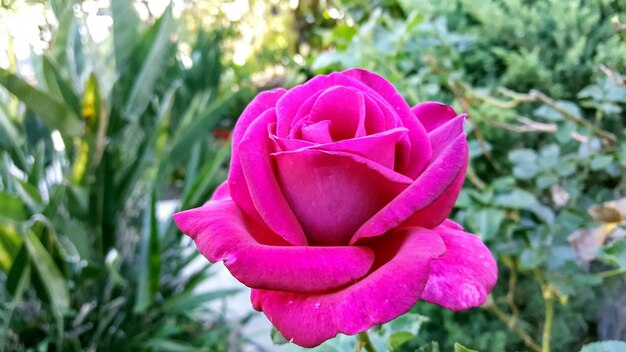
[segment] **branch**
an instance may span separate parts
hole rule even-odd
[[[480,93],[473,89],[469,84],[462,82],[451,82],[450,87],[458,98],[459,94],[459,88],[469,96],[477,98],[490,105],[504,109],[512,109],[523,103],[541,103],[548,106],[561,114],[565,119],[587,128],[594,134],[599,136],[605,145],[614,145],[618,139],[613,133],[603,130],[584,118],[568,111],[561,106],[553,99],[541,91],[533,89],[526,94],[513,91],[503,87],[497,88],[499,92],[511,100],[501,100],[486,94]],[[534,128],[537,127],[536,122],[529,119]],[[524,124],[524,119],[520,121]],[[525,121],[527,126],[529,121]]]
[[[488,310],[494,314],[499,319],[505,323],[508,328],[522,339],[527,347],[533,351],[537,352],[541,352],[541,346],[535,342],[531,336],[518,326],[517,319],[515,319],[506,313],[498,307],[493,303],[493,298],[489,295],[488,301],[481,307]]]
[[[376,352],[376,350],[371,341],[367,331],[366,331],[359,333],[357,336],[357,342],[355,346],[355,352],[359,352],[363,349],[368,352]]]

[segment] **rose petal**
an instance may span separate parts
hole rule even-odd
[[[408,163],[399,166],[399,171],[411,178],[416,178],[426,167],[431,157],[431,152],[430,143],[426,131],[420,122],[416,119],[409,106],[404,99],[388,81],[382,77],[372,72],[361,69],[351,69],[340,73],[343,75],[352,77],[363,83],[376,92],[391,105],[398,115],[402,122],[403,126],[410,130],[409,136],[411,147],[411,154]]]
[[[427,220],[429,227],[433,227],[444,221],[448,216],[453,207],[460,190],[459,184],[464,178],[468,157],[466,136],[463,132],[446,148],[410,186],[361,226],[349,243],[353,244],[362,238],[378,236],[383,234],[411,217],[416,219]]]
[[[441,257],[433,261],[430,276],[422,297],[426,301],[442,306],[453,311],[458,311],[482,305],[497,281],[497,265],[491,253],[478,236],[455,229],[447,224],[434,229],[442,238],[446,247],[446,253]]]
[[[456,176],[452,183],[444,191],[441,196],[429,205],[418,211],[404,221],[403,221],[401,226],[419,226],[427,228],[433,228],[439,225],[448,217],[456,202],[465,180],[466,171],[466,167],[464,167]]]
[[[467,161],[461,172],[457,174],[454,180],[444,193],[431,204],[417,212],[404,221],[401,226],[419,226],[428,228],[432,228],[438,225],[449,215],[449,211],[453,208],[464,183],[465,180]],[[446,149],[449,145],[450,141],[455,139],[463,133],[463,123],[466,115],[459,115],[429,133],[433,147],[433,157],[438,158]]]
[[[228,180],[222,182],[215,190],[210,200],[223,200],[229,198],[231,198]]]
[[[436,159],[445,149],[449,144],[452,141],[464,131],[464,122],[468,115],[464,114],[455,117],[431,131],[428,134],[433,152],[432,158]]]
[[[298,140],[288,140],[282,139],[276,136],[271,136],[279,151],[292,151],[312,149],[331,152],[342,152],[354,154],[370,160],[393,171],[396,158],[396,150],[398,142],[406,136],[408,131],[405,127],[401,127],[388,130],[377,134],[369,135],[359,138],[343,140],[327,143],[319,144]]]
[[[457,116],[456,111],[452,107],[439,102],[424,102],[419,104],[418,104],[412,108],[412,112],[418,119],[428,132],[433,130]]]
[[[307,97],[303,97],[304,100],[299,103],[300,104],[297,108],[295,115],[291,116],[288,118],[279,118],[277,121],[276,134],[282,138],[286,138],[288,136],[294,139],[294,127],[308,116],[313,106],[319,97],[324,91],[320,90],[315,92],[311,95]],[[287,91],[290,92],[291,90]]]
[[[366,114],[364,97],[363,94],[354,88],[339,86],[327,88],[318,98],[311,110],[309,118],[312,122],[327,120],[331,121],[331,125],[330,132],[334,140],[341,140],[364,136],[365,134],[365,118]]]
[[[256,209],[250,196],[249,191],[238,156],[238,147],[240,142],[251,123],[257,119],[262,113],[271,108],[274,108],[278,100],[286,91],[283,89],[277,89],[263,92],[257,95],[244,110],[238,120],[233,130],[232,137],[232,154],[229,172],[228,182],[232,197],[237,204],[250,216],[258,221],[262,221]]]
[[[384,112],[383,116],[387,119],[388,128],[402,127],[404,119],[411,125],[406,128],[415,128],[417,133],[426,141],[427,139],[425,130],[419,128],[418,123],[405,101],[402,105],[402,99],[399,95],[391,97],[396,104],[392,104],[384,99],[382,95],[359,80],[343,73],[333,73],[329,75],[317,76],[303,84],[295,87],[286,92],[277,103],[277,113],[278,119],[276,136],[286,138],[294,125],[301,119],[308,115],[313,104],[312,99],[320,95],[327,89],[335,86],[352,87],[364,93],[368,114],[378,115],[378,111],[372,107],[371,101],[375,102]],[[424,143],[423,153],[429,152],[428,143]],[[389,112],[397,120],[394,124],[390,120]],[[401,119],[399,115],[400,112],[406,115]],[[394,88],[387,83],[386,89]],[[382,77],[372,74],[385,82]],[[373,127],[366,124],[366,129]]]
[[[353,154],[340,152],[329,152],[312,149],[296,150],[297,151],[273,153],[276,163],[276,175],[286,199],[305,232],[310,243],[318,245],[346,245],[360,225],[379,210],[412,182],[412,180],[372,161]]]
[[[437,234],[429,230],[417,228],[409,228],[393,234],[392,238],[381,242],[376,251],[387,252],[391,258],[387,262],[358,282],[339,291],[319,294],[304,294],[259,290],[252,290],[251,298],[255,309],[262,311],[285,338],[303,347],[313,347],[340,333],[351,335],[364,331],[373,326],[387,322],[406,312],[419,300],[428,278],[431,260],[440,256],[445,250],[443,243]]]
[[[331,121],[327,120],[323,120],[301,128],[302,138],[308,141],[315,143],[330,143],[333,141],[330,130]]]
[[[265,238],[268,231],[249,219],[232,200],[209,201],[204,206],[175,214],[174,219],[178,227],[193,239],[202,254],[211,262],[223,260],[225,265],[234,276],[248,287],[297,292],[319,292],[342,287],[363,277],[371,268],[374,258],[373,252],[367,247],[348,246],[340,247],[278,246],[260,244],[252,235]]]
[[[270,154],[274,151],[273,144],[269,137],[268,128],[276,120],[275,109],[271,109],[266,111],[250,125],[244,137],[239,144],[238,153],[245,180],[255,207],[265,224],[277,234],[293,245],[306,245],[307,241],[302,229],[284,197],[274,175],[274,166]],[[231,194],[234,189],[233,183],[240,185],[241,181],[230,180]]]

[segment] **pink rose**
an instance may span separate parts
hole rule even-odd
[[[233,276],[252,289],[251,297],[254,308],[264,313],[285,338],[301,346],[312,347],[340,333],[355,334],[391,320],[408,311],[420,298],[455,311],[477,306],[483,303],[497,280],[497,267],[490,252],[477,236],[464,232],[459,225],[447,219],[462,187],[468,160],[466,136],[463,130],[465,115],[457,115],[453,108],[436,102],[423,103],[411,108],[387,80],[366,70],[354,69],[315,78],[290,90],[278,89],[259,94],[243,112],[234,129],[232,137],[233,152],[228,180],[217,189],[212,199],[201,207],[177,213],[174,218],[179,228],[193,239],[203,255],[211,262],[223,260]]]

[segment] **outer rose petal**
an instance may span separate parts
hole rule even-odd
[[[222,182],[215,190],[210,200],[222,200],[226,199],[231,198],[230,193],[229,185],[227,179],[226,181]]]
[[[456,111],[452,107],[439,102],[425,102],[418,104],[412,108],[412,112],[418,119],[428,132],[432,131],[449,120],[457,116]]]
[[[432,231],[420,228],[406,228],[381,241],[378,250],[382,252],[390,252],[391,259],[357,283],[335,292],[316,294],[304,294],[259,290],[252,290],[252,301],[255,309],[262,311],[285,338],[303,347],[313,347],[340,333],[352,335],[366,330],[371,327],[391,320],[406,312],[419,300],[428,278],[431,260],[440,256],[445,250],[442,240]]]
[[[203,206],[175,214],[174,219],[179,228],[193,239],[202,254],[211,262],[224,261],[225,265],[234,276],[248,287],[297,292],[316,292],[325,291],[347,285],[363,277],[370,269],[374,260],[373,252],[367,247],[350,246],[338,247],[278,246],[259,244],[250,232],[257,236],[262,236],[267,230],[250,220],[230,198],[222,201],[210,201]]]
[[[423,220],[429,228],[438,225],[446,219],[451,211],[458,196],[464,177],[468,159],[466,135],[462,132],[428,167],[410,186],[361,226],[351,240],[352,245],[360,239],[382,235],[410,218]],[[411,221],[411,225],[418,223]]]
[[[451,141],[452,141],[463,132],[464,122],[468,115],[463,114],[456,117],[439,126],[439,127],[429,132],[428,136],[431,142],[433,153],[433,158],[435,159],[444,151]]]
[[[438,225],[449,215],[449,211],[453,208],[455,203],[462,188],[465,178],[467,164],[467,160],[462,170],[457,175],[454,180],[441,196],[431,204],[417,212],[404,221],[401,226],[419,226],[428,228],[432,228]],[[437,158],[440,154],[444,152],[449,145],[450,141],[458,137],[463,131],[463,123],[465,119],[465,115],[459,115],[429,133],[433,149],[433,157]]]
[[[307,245],[307,240],[303,231],[283,195],[275,177],[274,166],[270,154],[274,151],[273,144],[269,137],[268,126],[276,121],[275,108],[266,111],[250,125],[245,135],[240,142],[238,150],[242,170],[252,199],[255,207],[265,224],[277,234],[293,245]],[[229,188],[234,191],[232,180]]]
[[[232,155],[228,178],[229,188],[232,189],[231,194],[236,203],[251,217],[260,222],[262,221],[253,204],[238,156],[238,147],[240,142],[251,123],[257,119],[262,113],[271,108],[274,108],[278,100],[286,91],[283,89],[277,89],[263,92],[256,96],[244,110],[238,120],[233,130],[232,137]]]
[[[433,230],[441,236],[446,246],[446,253],[441,257],[433,261],[430,276],[422,297],[426,301],[442,306],[453,311],[458,311],[478,306],[484,303],[489,293],[496,283],[498,269],[495,261],[489,250],[481,241],[478,236],[454,228],[445,223]]]

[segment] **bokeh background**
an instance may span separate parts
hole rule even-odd
[[[370,332],[378,351],[580,351],[626,351],[620,342],[587,345],[595,341],[626,340],[626,113],[626,2],[619,0],[428,0],[233,0],[75,0],[2,0],[0,8],[0,351],[300,351],[272,329],[264,317],[250,309],[247,289],[231,280],[221,265],[209,265],[171,222],[171,212],[201,205],[226,176],[229,156],[229,133],[241,111],[257,92],[279,86],[290,87],[316,75],[350,67],[365,67],[388,78],[411,104],[428,100],[442,101],[471,116],[466,124],[471,157],[467,180],[452,217],[486,241],[499,262],[500,279],[485,306],[458,314],[421,302],[407,314]],[[324,344],[318,351],[353,351],[356,339],[343,336]]]

